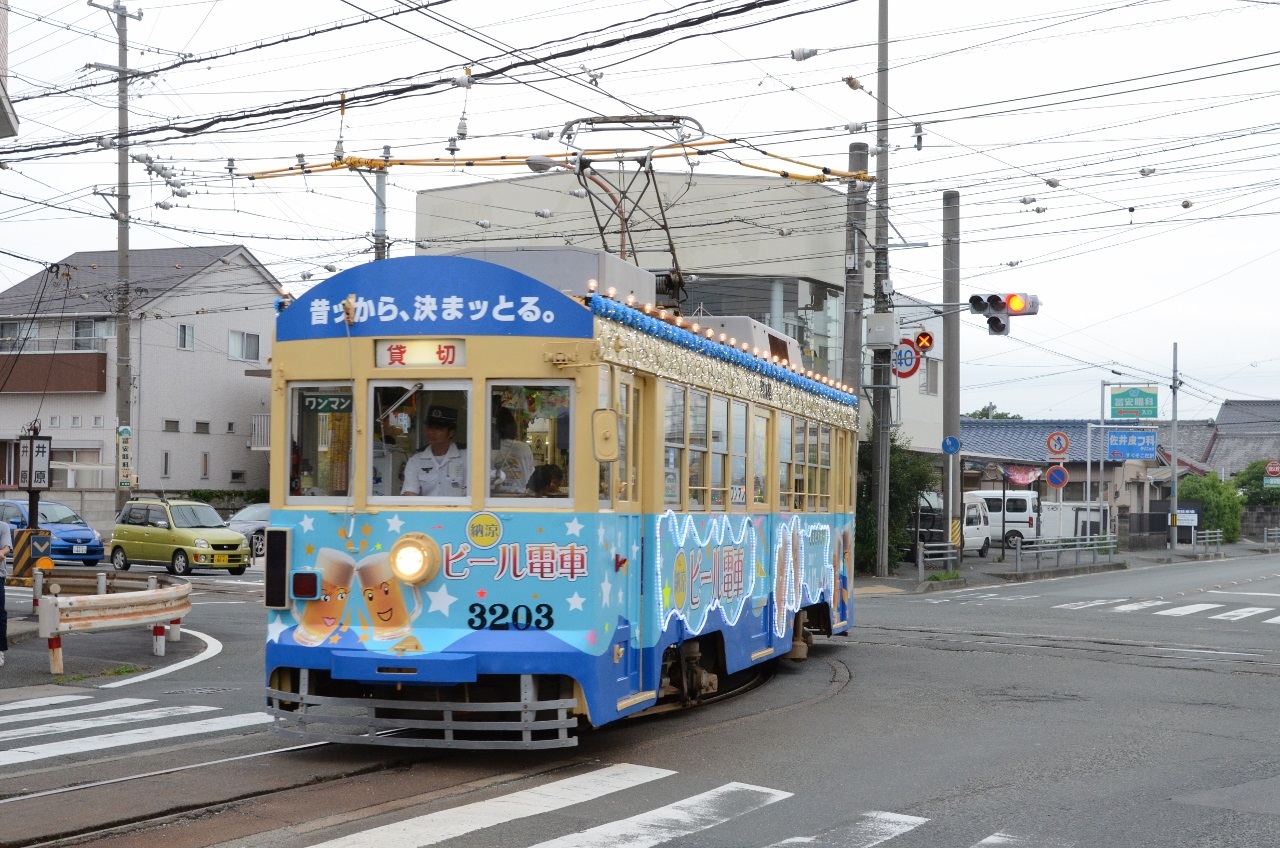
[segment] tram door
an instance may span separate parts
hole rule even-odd
[[[608,576],[613,583],[610,607],[617,610],[618,624],[615,645],[622,648],[618,672],[620,681],[624,676],[632,693],[640,692],[643,679],[642,669],[644,609],[644,524],[641,510],[642,494],[643,441],[641,437],[643,378],[633,374],[619,374],[616,385],[615,404],[619,419],[619,457],[615,465],[614,481],[615,491],[614,507],[617,521],[617,532],[613,541],[613,574]]]

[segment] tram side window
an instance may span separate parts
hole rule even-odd
[[[490,384],[491,411],[490,497],[534,497],[567,498],[572,477],[570,462],[572,395],[569,385]]]
[[[763,505],[768,503],[767,455],[768,437],[768,416],[757,414],[754,418],[754,425],[752,433],[753,445],[752,468],[753,492],[753,503]]]
[[[779,444],[778,457],[779,478],[778,483],[780,494],[779,506],[781,511],[788,512],[792,510],[795,491],[792,473],[793,465],[793,417],[788,415],[778,415]]]
[[[748,416],[746,402],[734,401],[732,405],[731,422],[731,480],[731,502],[734,507],[745,508],[747,496],[747,474]]]
[[[792,490],[794,492],[793,507],[795,511],[803,512],[805,508],[805,494],[808,489],[808,482],[806,440],[808,429],[808,421],[798,418],[794,420],[793,435],[792,473],[793,477]]]
[[[725,510],[728,478],[727,471],[729,439],[729,402],[727,398],[714,395],[711,399],[711,425],[710,442],[711,450],[709,458],[711,471],[710,480],[711,506],[717,510]]]
[[[708,454],[709,396],[705,392],[689,390],[688,446],[688,490],[689,494],[688,509],[692,511],[706,511],[709,500],[708,477]]]
[[[664,504],[678,508],[681,501],[681,482],[684,452],[686,442],[685,421],[685,389],[679,386],[667,385],[665,395],[664,422]]]
[[[817,425],[816,454],[816,463],[810,474],[815,484],[810,488],[809,505],[810,512],[830,513],[831,493],[831,427],[825,424]]]
[[[371,448],[370,496],[418,496],[453,499],[465,497],[469,492],[468,436],[470,417],[470,392],[464,388],[431,384],[397,384],[373,387],[371,410],[375,424],[370,428]]]
[[[353,422],[352,390],[350,386],[295,386],[291,387],[291,451],[290,494],[294,496],[325,497],[346,497],[350,492],[350,476],[352,468]]]

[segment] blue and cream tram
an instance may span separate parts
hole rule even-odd
[[[279,311],[272,361],[271,518],[266,550],[267,698],[277,731],[314,739],[432,747],[531,748],[573,745],[579,723],[597,726],[661,705],[698,703],[750,666],[799,651],[812,633],[845,633],[851,624],[857,401],[845,388],[800,372],[796,346],[747,321],[739,339],[714,320],[705,327],[653,307],[653,276],[604,253],[565,250],[496,252],[486,258],[423,256],[375,262],[335,275]]]

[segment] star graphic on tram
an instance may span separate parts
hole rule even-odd
[[[582,611],[585,600],[585,598],[581,597],[575,590],[575,593],[566,599],[570,610]]]
[[[313,524],[314,520],[310,515],[304,515],[299,524],[303,532],[311,532],[314,528]]]
[[[449,594],[447,584],[436,591],[429,591],[425,593],[430,600],[430,606],[428,612],[441,612],[448,618],[450,605],[459,599]]]
[[[278,614],[273,613],[268,623],[267,641],[272,642],[277,642],[281,634],[287,629],[288,625],[283,622],[282,617]]]
[[[389,532],[400,533],[404,523],[397,514],[386,519]]]
[[[602,598],[603,606],[610,606],[610,598],[612,587],[607,574],[606,575],[601,585]]]
[[[580,538],[580,533],[584,526],[579,522],[575,516],[571,521],[566,523],[566,531],[567,535],[578,537]]]

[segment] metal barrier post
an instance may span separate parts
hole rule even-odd
[[[106,580],[107,576],[105,572],[101,572],[96,575],[96,586],[97,594],[102,595],[107,594]]]
[[[924,561],[925,556],[923,540],[918,537],[917,540],[917,561],[918,581],[923,583],[925,570]]]
[[[1021,538],[1017,537],[1014,541],[1015,571],[1017,573],[1021,573],[1022,569],[1022,559]]]
[[[36,569],[33,575],[32,613],[37,615],[39,611],[39,600],[43,592],[44,575],[42,569]]]

